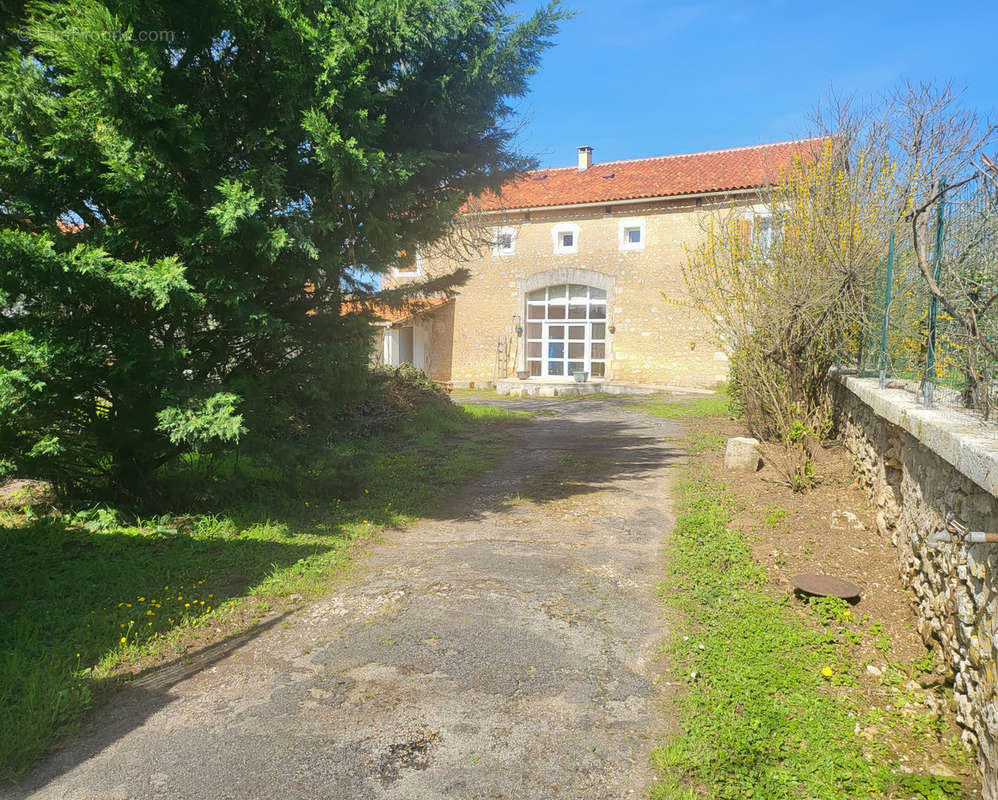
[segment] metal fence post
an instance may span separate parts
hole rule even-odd
[[[938,302],[937,297],[933,294],[930,301],[927,355],[923,397],[927,406],[931,406],[933,401],[934,383],[936,378],[935,355]],[[933,255],[934,265],[934,280],[938,287],[941,276],[941,270],[945,201],[946,177],[941,177],[939,187],[939,198],[937,207],[936,236],[935,250]]]
[[[889,248],[887,264],[885,298],[882,325],[882,335],[879,378],[879,385],[881,389],[885,388],[886,382],[886,370],[888,346],[888,330],[892,289],[895,243],[895,232],[891,230],[889,240]]]

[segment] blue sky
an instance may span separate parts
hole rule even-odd
[[[576,145],[592,144],[596,161],[698,151],[796,138],[807,131],[807,116],[830,90],[842,95],[875,95],[903,80],[948,80],[964,91],[964,102],[989,113],[998,105],[998,68],[994,40],[998,25],[998,2],[877,2],[755,2],[656,2],[652,0],[564,0],[579,15],[563,24],[555,46],[549,50],[526,98],[517,104],[523,126],[518,137],[519,148],[538,157],[543,167],[574,164]],[[525,14],[542,4],[537,0],[519,0],[514,10]]]

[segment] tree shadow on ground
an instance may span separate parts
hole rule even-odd
[[[518,447],[482,479],[468,484],[430,516],[437,519],[470,519],[484,514],[501,512],[522,501],[545,504],[601,492],[627,481],[637,481],[683,458],[686,450],[661,435],[661,425],[640,416],[622,420],[618,414],[602,416],[608,401],[583,405],[584,401],[577,401],[553,416],[539,418],[523,430]],[[525,400],[519,407],[528,409],[534,404]]]
[[[224,659],[239,648],[284,620],[290,612],[276,615],[240,633],[233,635],[160,666],[149,669],[125,686],[114,688],[114,706],[109,704],[90,712],[83,722],[87,736],[78,736],[46,760],[27,777],[16,782],[7,782],[12,791],[11,799],[27,797],[86,761],[96,756],[172,702],[171,688]]]
[[[510,449],[508,428],[459,432],[427,441],[400,439],[397,448],[355,449],[348,465],[354,476],[347,487],[325,477],[294,494],[261,491],[230,512],[222,535],[196,536],[181,532],[93,533],[51,517],[17,528],[0,528],[0,550],[14,579],[0,586],[0,649],[14,654],[5,662],[0,657],[0,688],[6,697],[31,696],[61,710],[47,729],[39,731],[34,748],[19,745],[30,760],[48,744],[53,732],[76,718],[87,699],[77,695],[82,668],[95,664],[126,644],[175,627],[181,617],[241,596],[273,572],[345,544],[351,525],[392,526],[402,517],[421,516],[440,520],[467,519],[502,511],[523,500],[543,504],[599,492],[627,481],[638,481],[683,457],[683,450],[662,437],[663,426],[637,413],[624,416],[605,402],[560,404],[542,403],[552,413],[515,426],[516,445]],[[209,664],[215,651],[225,654],[262,631],[262,627],[204,650],[205,659],[183,660],[159,669],[113,696],[115,708],[127,702],[132,722],[114,722],[104,731],[105,712],[96,713],[88,728],[94,742],[83,750],[78,743],[46,762],[31,778],[33,784],[50,780],[105,747],[168,702],[165,688]],[[286,541],[247,539],[241,530],[262,520],[287,532]],[[10,704],[0,715],[0,729],[23,732],[23,708]],[[517,408],[534,410],[527,400]]]
[[[123,655],[133,652],[178,627],[187,625],[245,592],[276,570],[335,546],[272,541],[199,537],[176,532],[90,531],[53,516],[15,527],[0,526],[0,557],[5,569],[0,588],[0,778],[16,773],[45,749],[49,741],[76,718],[102,684],[99,678]]]

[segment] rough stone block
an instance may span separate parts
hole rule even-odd
[[[749,437],[732,437],[727,440],[724,458],[724,466],[726,470],[756,472],[762,465],[762,459],[759,448],[760,444],[757,439]]]

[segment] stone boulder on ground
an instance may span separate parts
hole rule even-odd
[[[760,451],[760,444],[757,439],[749,437],[732,437],[727,440],[724,458],[724,466],[726,470],[756,472],[762,465],[762,459]]]

